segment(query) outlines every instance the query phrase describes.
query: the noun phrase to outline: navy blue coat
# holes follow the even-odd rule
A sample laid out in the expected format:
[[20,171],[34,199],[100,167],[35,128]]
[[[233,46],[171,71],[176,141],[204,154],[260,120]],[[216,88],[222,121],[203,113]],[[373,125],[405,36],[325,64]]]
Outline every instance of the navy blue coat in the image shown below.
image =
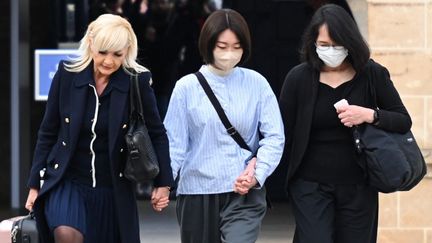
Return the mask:
[[[38,228],[43,242],[54,242],[47,226],[44,214],[44,200],[48,192],[62,180],[75,151],[86,107],[85,101],[87,96],[89,83],[93,78],[93,62],[81,72],[75,73],[64,70],[64,62],[60,62],[58,70],[53,79],[50,89],[44,117],[39,130],[28,185],[31,188],[39,189],[39,194],[33,208],[37,221]],[[121,239],[123,243],[130,243],[139,242],[139,225],[134,188],[132,183],[122,175],[126,157],[126,148],[124,138],[128,128],[129,112],[129,75],[121,68],[110,76],[110,82],[114,80],[110,97],[108,140],[109,156],[115,202],[116,210],[119,222]],[[158,114],[155,97],[152,89],[149,84],[151,75],[148,71],[139,75],[141,94],[146,124],[160,163],[160,173],[155,180],[155,186],[174,186],[170,164],[168,142],[165,129]],[[46,168],[43,187],[39,188],[40,182],[39,170]]]

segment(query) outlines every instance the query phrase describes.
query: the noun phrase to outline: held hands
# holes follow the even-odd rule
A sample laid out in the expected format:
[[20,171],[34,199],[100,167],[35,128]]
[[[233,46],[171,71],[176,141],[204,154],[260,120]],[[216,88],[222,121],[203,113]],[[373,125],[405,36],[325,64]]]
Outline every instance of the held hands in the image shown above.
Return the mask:
[[27,210],[32,211],[34,203],[38,195],[38,190],[33,188],[32,187],[29,191],[29,192],[26,203],[25,202],[25,207]]
[[170,195],[169,187],[158,187],[153,189],[151,198],[151,202],[154,210],[159,212],[163,209],[167,207],[169,203],[169,193]]
[[342,105],[344,106],[339,106],[336,110],[338,114],[338,116],[341,121],[345,126],[350,127],[361,124],[365,122],[370,123],[372,123],[374,119],[373,116],[374,110],[369,108],[359,106],[355,105]]
[[246,168],[242,173],[236,180],[234,184],[234,192],[241,194],[239,195],[244,195],[248,193],[249,190],[257,184],[257,181],[255,177],[256,157],[253,157],[249,162]]

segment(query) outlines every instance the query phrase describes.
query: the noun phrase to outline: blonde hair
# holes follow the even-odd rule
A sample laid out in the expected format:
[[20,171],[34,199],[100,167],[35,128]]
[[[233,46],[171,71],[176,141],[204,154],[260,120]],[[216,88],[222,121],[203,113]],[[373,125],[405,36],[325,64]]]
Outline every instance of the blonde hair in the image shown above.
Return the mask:
[[131,74],[130,68],[131,69],[138,73],[145,72],[149,70],[136,62],[138,50],[137,39],[135,34],[129,22],[125,19],[117,15],[109,14],[102,14],[97,19],[90,23],[84,36],[81,40],[79,50],[78,56],[71,58],[70,62],[65,64],[65,69],[71,72],[79,72],[86,68],[92,61],[91,48],[91,44],[96,50],[107,51],[118,51],[126,47],[129,47],[122,65],[123,69],[128,73]]

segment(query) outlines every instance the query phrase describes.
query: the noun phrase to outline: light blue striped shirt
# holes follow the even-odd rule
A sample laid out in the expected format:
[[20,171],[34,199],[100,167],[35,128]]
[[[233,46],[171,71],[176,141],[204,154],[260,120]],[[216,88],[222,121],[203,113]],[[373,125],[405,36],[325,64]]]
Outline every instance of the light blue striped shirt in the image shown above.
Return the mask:
[[[251,152],[243,149],[237,144],[227,132],[218,115],[194,74],[190,74],[178,80],[173,91],[164,123],[167,130],[169,141],[171,162],[174,178],[179,175],[178,194],[210,194],[232,192],[236,178],[243,172],[251,156]],[[249,69],[237,67],[227,76],[219,76],[211,72],[207,66],[202,66],[200,71],[207,80],[230,121],[253,151],[257,151],[257,163],[255,176],[259,184],[263,185],[266,179],[274,170],[281,159],[284,143],[284,135],[282,119],[276,98],[266,79],[258,73]],[[259,141],[259,132],[264,137]]]

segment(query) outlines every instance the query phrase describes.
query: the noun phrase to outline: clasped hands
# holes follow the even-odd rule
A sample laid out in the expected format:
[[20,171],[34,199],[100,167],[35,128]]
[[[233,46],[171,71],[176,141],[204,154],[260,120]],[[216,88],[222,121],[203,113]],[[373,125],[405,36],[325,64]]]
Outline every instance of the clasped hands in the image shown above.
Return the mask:
[[234,192],[239,193],[237,194],[243,195],[247,194],[251,188],[255,187],[257,183],[255,176],[256,161],[256,157],[253,157],[249,162],[246,168],[242,173],[240,176],[238,176],[234,184]]
[[[254,187],[258,183],[255,177],[256,157],[253,157],[249,162],[247,166],[240,176],[238,176],[234,184],[234,192],[241,194],[239,195],[244,195],[248,193],[250,189]],[[152,193],[151,202],[154,210],[159,212],[163,209],[167,207],[169,203],[169,187],[158,187],[153,189]]]
[[153,207],[154,210],[159,212],[163,209],[167,207],[169,203],[169,199],[170,189],[169,187],[157,187],[153,189],[151,197],[151,203]]

